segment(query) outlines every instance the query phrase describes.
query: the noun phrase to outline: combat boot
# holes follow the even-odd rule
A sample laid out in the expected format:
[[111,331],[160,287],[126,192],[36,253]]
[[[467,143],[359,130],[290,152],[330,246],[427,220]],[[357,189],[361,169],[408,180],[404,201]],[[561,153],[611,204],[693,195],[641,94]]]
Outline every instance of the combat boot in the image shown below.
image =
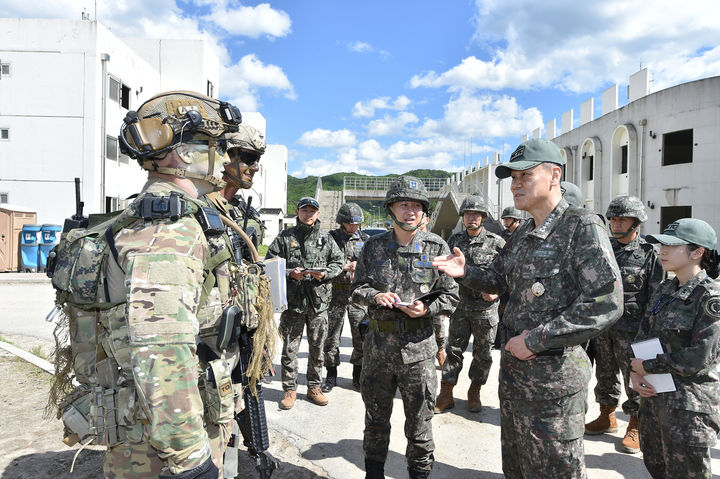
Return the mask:
[[468,396],[468,410],[471,412],[480,412],[482,408],[482,405],[480,397],[480,393],[481,385],[475,382],[472,382],[467,394]]
[[359,390],[361,385],[360,382],[362,367],[361,365],[354,365],[353,367],[352,380],[353,387],[357,390]]
[[409,479],[426,479],[430,477],[430,470],[421,469],[408,467],[409,477]]
[[321,390],[326,393],[331,391],[337,384],[337,367],[327,367],[327,374],[325,382],[322,387]]
[[446,354],[445,350],[441,347],[436,354],[436,358],[438,362],[440,370],[441,369],[442,369],[446,360]]
[[328,404],[328,400],[323,394],[319,387],[308,388],[307,399],[313,403],[319,406],[325,406]]
[[592,435],[597,435],[605,433],[612,433],[617,432],[618,429],[615,412],[616,406],[608,406],[600,405],[600,414],[595,420],[585,425],[585,434]]
[[630,420],[627,427],[626,433],[621,443],[620,450],[627,453],[634,454],[640,452],[638,424],[637,415],[631,415]]
[[454,407],[454,401],[452,393],[453,389],[455,385],[451,383],[445,381],[441,381],[441,390],[436,400],[435,413],[441,413]]
[[280,409],[287,410],[291,409],[294,405],[296,398],[296,390],[284,390],[284,396],[280,403]]
[[367,459],[365,459],[366,479],[385,479],[384,472],[384,463]]

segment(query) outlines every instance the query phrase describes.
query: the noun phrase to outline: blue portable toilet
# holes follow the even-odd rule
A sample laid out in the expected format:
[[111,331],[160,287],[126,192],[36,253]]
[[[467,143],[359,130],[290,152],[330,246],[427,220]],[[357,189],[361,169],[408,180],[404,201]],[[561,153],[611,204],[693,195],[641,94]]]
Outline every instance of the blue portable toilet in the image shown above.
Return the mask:
[[36,272],[38,269],[38,234],[41,230],[41,226],[36,224],[26,224],[22,226],[21,234],[20,249],[22,266],[21,264],[21,270],[24,271]]
[[61,225],[47,224],[43,224],[40,230],[40,243],[38,247],[38,268],[45,269],[47,264],[47,257],[50,251],[59,240],[58,235],[62,230]]

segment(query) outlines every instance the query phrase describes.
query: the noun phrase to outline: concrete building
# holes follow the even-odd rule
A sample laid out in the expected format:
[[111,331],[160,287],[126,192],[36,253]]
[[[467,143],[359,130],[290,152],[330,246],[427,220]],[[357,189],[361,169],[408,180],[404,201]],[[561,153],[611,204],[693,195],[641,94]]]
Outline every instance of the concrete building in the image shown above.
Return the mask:
[[[117,138],[122,121],[128,111],[136,108],[156,93],[169,90],[191,90],[219,97],[220,62],[204,40],[140,39],[120,39],[99,23],[87,20],[31,19],[0,19],[3,40],[0,46],[0,201],[20,205],[37,212],[37,222],[59,224],[75,211],[74,178],[81,178],[81,195],[85,205],[85,214],[103,212],[123,207],[128,196],[139,191],[147,177],[135,161],[120,153]],[[271,144],[261,163],[260,181],[256,188],[255,207],[285,208],[286,194],[287,148]],[[247,122],[266,133],[265,118],[257,112],[242,113]]]

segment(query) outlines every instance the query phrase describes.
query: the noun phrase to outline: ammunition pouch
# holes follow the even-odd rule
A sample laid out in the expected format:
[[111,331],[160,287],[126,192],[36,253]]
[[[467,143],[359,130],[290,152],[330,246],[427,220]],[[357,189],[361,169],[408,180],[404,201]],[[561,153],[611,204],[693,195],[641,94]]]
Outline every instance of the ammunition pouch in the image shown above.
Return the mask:
[[231,378],[230,366],[226,360],[221,358],[209,361],[207,369],[201,380],[201,392],[205,409],[205,417],[208,422],[218,425],[225,424],[231,421],[234,417],[235,399]]

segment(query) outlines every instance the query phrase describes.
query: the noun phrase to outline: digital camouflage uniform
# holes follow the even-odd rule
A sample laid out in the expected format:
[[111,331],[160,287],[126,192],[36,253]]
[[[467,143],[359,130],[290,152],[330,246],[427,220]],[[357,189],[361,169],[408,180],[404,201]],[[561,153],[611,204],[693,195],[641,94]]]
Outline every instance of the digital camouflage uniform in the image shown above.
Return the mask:
[[622,406],[624,412],[629,415],[637,415],[639,404],[639,394],[629,386],[630,364],[628,358],[632,356],[631,344],[633,343],[652,292],[659,286],[663,276],[662,266],[654,247],[639,236],[625,246],[614,238],[610,239],[621,274],[623,282],[624,300],[623,316],[610,328],[592,340],[595,354],[597,383],[594,390],[596,401],[602,406],[618,406],[621,393],[620,383],[618,379],[618,371],[622,372],[627,399]]
[[[221,237],[208,239],[194,216],[184,216],[175,221],[168,219],[149,222],[140,219],[120,230],[115,238],[120,270],[109,265],[108,277],[119,275],[125,287],[126,304],[112,309],[101,318],[102,333],[99,339],[109,357],[119,365],[123,384],[133,385],[136,399],[124,405],[123,413],[129,423],[128,441],[108,448],[104,466],[105,478],[156,478],[166,465],[174,474],[200,466],[210,455],[221,471],[222,455],[229,431],[232,409],[214,415],[220,425],[208,421],[208,405],[203,405],[205,387],[199,379],[203,371],[196,355],[196,340],[203,330],[207,331],[216,318],[206,310],[204,316],[198,309],[204,277],[203,270],[213,253],[209,241],[220,247]],[[147,193],[168,197],[171,192],[184,193],[180,188],[163,180],[149,180],[134,203],[138,204]],[[219,284],[228,284],[227,262],[214,269]]]
[[[340,355],[339,348],[346,311],[351,330],[353,349],[350,360],[351,365],[362,365],[362,341],[359,326],[367,314],[367,309],[352,302],[350,294],[351,272],[343,271],[332,281],[332,297],[329,310],[329,324],[327,337],[324,348],[325,358],[324,362],[326,367],[336,367],[340,365]],[[349,262],[357,261],[364,244],[370,236],[358,229],[353,235],[349,236],[343,232],[342,228],[338,228],[328,233],[336,242],[340,250],[344,252],[344,261],[343,266]]]
[[[473,357],[468,375],[472,382],[481,385],[486,383],[492,363],[491,351],[497,330],[498,322],[498,307],[499,299],[489,302],[484,300],[480,292],[461,285],[459,289],[460,302],[450,319],[449,334],[447,349],[447,358],[442,371],[442,380],[452,384],[457,384],[463,363],[463,354],[467,347],[471,334],[473,337]],[[471,236],[465,231],[452,235],[447,243],[451,250],[456,247],[462,251],[466,259],[466,264],[477,266],[488,266],[506,243],[502,238],[482,228],[477,236]]]
[[677,278],[665,280],[653,294],[635,341],[659,337],[664,353],[651,360],[643,360],[643,368],[650,374],[671,373],[677,391],[660,393],[656,397],[640,398],[639,418],[640,444],[645,464],[653,478],[712,478],[710,447],[715,445],[720,426],[720,385],[717,372],[720,347],[720,285],[702,270],[680,288]]
[[494,294],[508,289],[510,296],[503,318],[510,338],[529,330],[524,343],[537,357],[522,361],[506,351],[502,351],[499,381],[503,473],[510,478],[550,477],[555,478],[585,478],[583,439],[587,387],[591,373],[589,359],[580,345],[610,326],[621,315],[622,289],[619,271],[605,230],[595,213],[571,207],[562,199],[537,229],[532,218],[524,222],[489,267],[467,266],[462,285]]
[[[431,423],[434,408],[437,383],[434,362],[437,347],[431,318],[451,314],[458,302],[457,285],[454,280],[431,266],[434,256],[450,253],[447,245],[438,235],[417,230],[412,242],[405,247],[396,243],[394,231],[370,237],[366,242],[357,266],[352,291],[354,301],[367,306],[371,324],[363,345],[363,365],[361,379],[361,391],[366,410],[363,445],[366,459],[382,463],[386,460],[390,437],[390,418],[396,390],[400,390],[405,414],[406,456],[409,468],[428,471],[432,468],[434,446]],[[404,301],[410,302],[431,291],[443,292],[428,305],[429,313],[421,318],[410,318],[402,311],[378,306],[373,298],[380,292],[394,292]],[[399,326],[405,330],[398,332]]]
[[287,277],[287,289],[288,309],[281,314],[279,332],[284,341],[281,359],[283,388],[285,391],[296,390],[298,373],[297,356],[304,329],[307,327],[307,335],[309,346],[309,354],[307,370],[307,381],[308,389],[321,387],[323,359],[323,346],[327,335],[328,323],[328,308],[331,295],[331,281],[341,273],[343,266],[343,255],[334,240],[320,230],[320,222],[318,219],[311,228],[298,221],[297,225],[281,232],[270,245],[266,258],[278,256],[286,259],[286,270],[289,274],[295,267],[308,268],[326,268],[325,277],[320,281],[314,279],[310,276],[305,276],[301,281]]

